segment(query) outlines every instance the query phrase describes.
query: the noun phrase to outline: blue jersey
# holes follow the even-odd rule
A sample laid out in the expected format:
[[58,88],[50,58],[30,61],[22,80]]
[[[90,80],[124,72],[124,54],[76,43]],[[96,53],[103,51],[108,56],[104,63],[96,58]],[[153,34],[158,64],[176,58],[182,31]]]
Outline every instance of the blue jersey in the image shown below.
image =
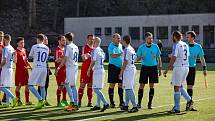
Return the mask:
[[146,44],[142,44],[138,49],[137,53],[137,57],[142,57],[140,56],[144,57],[142,60],[142,65],[147,66],[156,66],[158,64],[157,61],[157,57],[160,56],[161,53],[159,48],[156,44],[152,43],[150,47],[147,47]]
[[122,67],[122,56],[118,56],[117,58],[112,58],[112,56],[110,55],[114,54],[118,54],[123,53],[122,45],[119,43],[119,45],[116,45],[112,42],[111,42],[108,48],[109,58],[109,64],[112,64],[120,68]]
[[189,44],[187,43],[189,47],[190,54],[189,59],[189,67],[195,67],[196,65],[196,59],[201,56],[204,56],[204,53],[202,48],[200,44],[196,43],[194,43],[193,47],[189,46]]

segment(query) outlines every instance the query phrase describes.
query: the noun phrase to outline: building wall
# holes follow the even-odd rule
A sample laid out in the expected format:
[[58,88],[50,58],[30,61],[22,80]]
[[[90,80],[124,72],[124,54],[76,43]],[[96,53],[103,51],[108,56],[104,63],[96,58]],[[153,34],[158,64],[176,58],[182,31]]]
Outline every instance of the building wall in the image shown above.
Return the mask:
[[[190,31],[191,29],[192,31],[192,26],[195,25],[199,26],[199,33],[196,40],[203,45],[203,26],[208,26],[215,25],[215,14],[181,14],[177,15],[160,15],[138,16],[128,16],[106,17],[92,17],[70,18],[65,18],[64,21],[64,31],[65,33],[69,32],[73,32],[75,35],[75,43],[79,46],[83,46],[86,40],[86,36],[89,34],[95,34],[95,28],[101,28],[101,33],[100,37],[102,38],[102,46],[108,46],[108,45],[111,41],[112,36],[115,32],[115,27],[122,27],[122,35],[129,34],[129,27],[139,27],[140,29],[140,39],[138,40],[134,40],[132,41],[132,45],[136,48],[142,43],[144,42],[143,33],[143,27],[149,27],[153,26],[154,28],[154,41],[156,42],[158,38],[157,33],[157,27],[168,27],[168,37],[160,40],[164,41],[163,42],[164,47],[171,47],[172,43],[171,36],[171,27],[174,26],[178,26],[180,31],[182,30],[182,26],[188,26]],[[111,35],[105,35],[105,27],[110,27],[112,28]],[[212,43],[211,47],[215,47]],[[215,32],[213,31],[214,36],[215,36]],[[213,40],[214,42],[214,38],[213,36]]]

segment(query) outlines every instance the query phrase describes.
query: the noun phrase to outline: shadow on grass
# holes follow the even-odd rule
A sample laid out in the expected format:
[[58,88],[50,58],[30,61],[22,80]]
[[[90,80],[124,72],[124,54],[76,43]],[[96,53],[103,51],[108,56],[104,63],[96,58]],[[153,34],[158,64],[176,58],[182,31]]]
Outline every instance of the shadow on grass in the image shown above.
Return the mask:
[[152,118],[166,117],[166,116],[170,117],[168,116],[177,116],[186,114],[186,112],[182,112],[177,114],[173,114],[168,111],[162,111],[164,112],[159,112],[147,114],[137,115],[126,117],[111,119],[113,121],[124,121],[139,120],[144,120],[145,119],[146,120]]

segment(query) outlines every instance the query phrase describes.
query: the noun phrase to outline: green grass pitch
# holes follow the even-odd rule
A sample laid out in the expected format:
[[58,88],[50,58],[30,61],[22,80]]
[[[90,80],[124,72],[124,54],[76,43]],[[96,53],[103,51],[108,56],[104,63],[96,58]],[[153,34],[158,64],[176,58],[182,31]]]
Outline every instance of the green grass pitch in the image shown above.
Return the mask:
[[[197,71],[196,82],[194,89],[194,106],[199,110],[196,112],[188,112],[184,111],[185,109],[185,100],[181,97],[181,113],[176,115],[177,114],[169,114],[168,111],[172,109],[173,99],[173,87],[170,85],[171,71],[168,73],[167,78],[163,78],[163,74],[160,78],[160,83],[155,86],[155,94],[153,102],[153,109],[151,110],[145,109],[147,108],[148,94],[149,89],[148,84],[145,88],[142,106],[138,113],[132,113],[132,114],[125,112],[121,112],[119,108],[109,109],[102,113],[97,111],[91,111],[86,107],[87,103],[86,88],[85,91],[85,95],[83,96],[82,107],[79,112],[74,113],[70,112],[66,112],[61,108],[56,107],[56,89],[57,87],[54,75],[50,75],[50,85],[48,91],[48,101],[53,105],[41,110],[34,111],[32,106],[26,106],[16,107],[12,110],[8,110],[0,109],[0,120],[12,121],[13,120],[113,120],[117,121],[136,120],[159,121],[215,121],[215,68],[214,64],[208,64],[208,78],[209,87],[206,89],[204,85],[204,78],[201,70],[201,66],[198,66],[199,71]],[[107,76],[106,74],[105,84],[103,92],[107,100],[108,98],[108,91]],[[137,71],[136,79],[137,81],[135,90],[136,98],[137,99],[138,82],[140,70]],[[115,88],[115,93],[114,98],[117,106],[118,99],[117,88]],[[35,97],[34,98],[31,93],[31,100],[34,104],[38,102]],[[24,103],[24,96],[23,89],[22,87],[21,97]],[[96,101],[95,95],[93,98],[93,102],[95,105]],[[53,63],[51,63],[50,66],[53,67]],[[52,71],[54,74],[54,70],[52,67]],[[141,67],[138,65],[138,69]],[[77,89],[79,85],[79,79],[78,84]],[[14,94],[14,87],[13,89],[12,89]],[[107,75],[107,69],[106,72]]]

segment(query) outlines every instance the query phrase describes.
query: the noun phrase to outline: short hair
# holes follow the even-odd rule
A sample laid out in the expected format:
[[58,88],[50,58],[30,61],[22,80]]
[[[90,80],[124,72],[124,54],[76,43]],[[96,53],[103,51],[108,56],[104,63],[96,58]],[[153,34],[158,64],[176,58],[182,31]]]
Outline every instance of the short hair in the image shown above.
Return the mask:
[[62,35],[58,36],[57,39],[58,41],[62,39],[61,38],[65,37]]
[[11,36],[9,34],[5,34],[7,35],[4,35],[4,39],[11,41]]
[[18,37],[16,40],[17,43],[25,39],[22,37]]
[[38,34],[37,36],[37,40],[38,38],[41,42],[42,41],[45,39],[45,35],[43,34]]
[[123,36],[123,41],[127,42],[126,43],[126,44],[130,44],[131,42],[131,36],[130,35],[127,35]]
[[190,34],[192,38],[193,36],[194,40],[196,37],[196,33],[193,31],[189,31],[185,34]]
[[145,34],[145,38],[150,37],[148,36],[153,37],[153,34],[150,32],[146,32]]
[[4,32],[2,31],[0,31],[0,34],[3,35],[4,35]]
[[70,32],[71,33],[67,33],[65,36],[69,41],[73,41],[74,35],[74,34]]
[[120,36],[120,34],[116,33],[114,35],[113,33],[113,37],[114,39],[116,35]]
[[180,40],[182,37],[182,33],[179,31],[174,31],[173,33],[173,37],[174,37],[178,40]]
[[87,34],[87,38],[95,36],[93,34],[89,34],[88,36]]

